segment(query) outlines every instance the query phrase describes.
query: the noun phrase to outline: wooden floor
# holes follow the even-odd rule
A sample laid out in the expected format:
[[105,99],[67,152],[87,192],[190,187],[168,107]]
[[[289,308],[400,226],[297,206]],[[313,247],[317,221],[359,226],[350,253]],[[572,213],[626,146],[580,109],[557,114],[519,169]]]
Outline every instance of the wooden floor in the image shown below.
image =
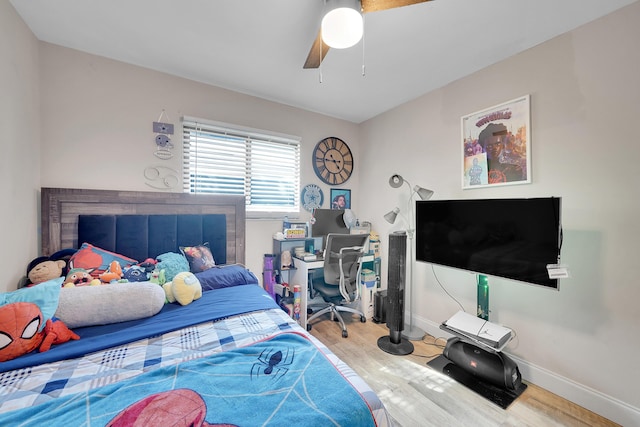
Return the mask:
[[356,316],[347,325],[349,338],[342,338],[339,325],[328,319],[314,321],[311,333],[354,369],[380,397],[397,426],[411,427],[450,426],[615,426],[619,425],[530,383],[525,392],[505,410],[426,365],[427,362],[441,354],[445,341],[428,336],[422,341],[412,341],[416,350],[408,356],[391,355],[379,349],[377,343],[378,337],[390,335],[386,326],[372,322],[361,323]]

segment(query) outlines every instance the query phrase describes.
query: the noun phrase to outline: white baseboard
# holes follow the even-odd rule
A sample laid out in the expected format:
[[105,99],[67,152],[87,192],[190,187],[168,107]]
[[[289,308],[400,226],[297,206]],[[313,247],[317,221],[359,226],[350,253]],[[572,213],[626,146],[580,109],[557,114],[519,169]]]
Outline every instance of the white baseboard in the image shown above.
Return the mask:
[[[593,389],[526,361],[505,351],[517,364],[523,379],[549,391],[623,426],[633,426],[640,425],[640,409]],[[414,316],[415,326],[419,327],[432,336],[447,338],[453,336],[439,328],[440,324]]]

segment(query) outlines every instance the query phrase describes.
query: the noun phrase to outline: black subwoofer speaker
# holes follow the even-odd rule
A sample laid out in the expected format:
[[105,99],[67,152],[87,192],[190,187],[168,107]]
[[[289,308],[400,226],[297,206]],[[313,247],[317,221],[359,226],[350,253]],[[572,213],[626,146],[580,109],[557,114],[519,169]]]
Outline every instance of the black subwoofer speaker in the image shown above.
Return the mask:
[[379,338],[378,345],[381,349],[389,353],[401,355],[410,354],[414,349],[412,343],[407,340],[402,338],[401,333],[404,327],[404,296],[405,286],[407,235],[403,232],[397,232],[389,235],[388,279],[387,286],[386,321],[387,326],[390,332],[389,336]]
[[373,321],[376,323],[386,323],[386,314],[387,294],[387,290],[382,290],[374,293],[374,310]]
[[515,362],[502,352],[491,352],[457,338],[450,338],[447,343],[443,351],[443,355],[457,366],[483,380],[505,389],[512,390],[520,389],[521,385],[521,375]]

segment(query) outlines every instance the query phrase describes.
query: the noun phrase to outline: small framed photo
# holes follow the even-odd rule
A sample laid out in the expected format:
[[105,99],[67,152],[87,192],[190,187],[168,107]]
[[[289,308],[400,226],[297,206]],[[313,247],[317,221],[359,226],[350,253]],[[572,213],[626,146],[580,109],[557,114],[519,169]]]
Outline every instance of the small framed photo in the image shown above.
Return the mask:
[[335,210],[346,209],[351,209],[351,190],[347,189],[330,189],[331,205],[331,209],[337,209]]
[[529,94],[462,117],[461,121],[462,133],[462,189],[468,189],[508,185],[531,183],[530,99]]

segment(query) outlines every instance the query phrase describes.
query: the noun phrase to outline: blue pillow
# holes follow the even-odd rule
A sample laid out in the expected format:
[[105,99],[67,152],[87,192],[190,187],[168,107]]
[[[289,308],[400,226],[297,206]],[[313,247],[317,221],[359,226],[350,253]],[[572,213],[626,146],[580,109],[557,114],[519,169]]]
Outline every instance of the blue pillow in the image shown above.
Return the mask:
[[249,284],[259,284],[257,277],[244,266],[237,264],[231,264],[233,265],[217,266],[199,273],[194,273],[200,282],[203,290],[204,291]]
[[53,318],[58,306],[61,287],[64,277],[53,279],[31,287],[24,288],[11,292],[0,294],[0,306],[18,302],[28,302],[36,304],[40,309],[43,315],[43,323],[41,326],[42,329],[47,320]]

